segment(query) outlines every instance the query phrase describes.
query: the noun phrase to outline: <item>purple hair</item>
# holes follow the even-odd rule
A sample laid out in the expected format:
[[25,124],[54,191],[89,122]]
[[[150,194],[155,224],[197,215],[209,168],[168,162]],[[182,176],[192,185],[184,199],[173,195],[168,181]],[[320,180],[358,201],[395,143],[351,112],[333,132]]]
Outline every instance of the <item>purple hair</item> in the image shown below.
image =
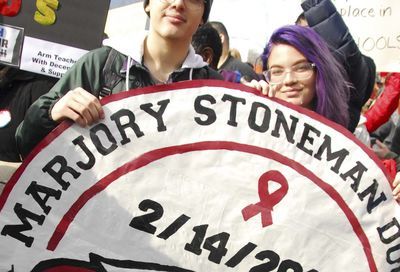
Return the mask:
[[346,74],[344,69],[334,57],[330,51],[326,43],[312,28],[295,25],[280,27],[273,33],[263,52],[262,57],[264,70],[268,69],[268,58],[274,45],[281,44],[291,45],[304,55],[308,61],[316,65],[316,97],[314,97],[314,111],[329,119],[346,127],[349,121],[348,104],[350,89],[350,85],[346,79]]

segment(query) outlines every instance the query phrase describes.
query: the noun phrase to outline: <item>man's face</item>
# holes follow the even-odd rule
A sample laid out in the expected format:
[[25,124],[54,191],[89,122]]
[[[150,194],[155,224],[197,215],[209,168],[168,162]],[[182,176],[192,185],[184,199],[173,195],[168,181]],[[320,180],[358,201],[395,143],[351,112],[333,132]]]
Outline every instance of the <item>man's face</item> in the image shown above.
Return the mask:
[[166,39],[186,39],[190,41],[192,36],[202,22],[202,18],[204,11],[204,0],[151,0],[145,10],[150,13],[150,31],[154,31],[160,36]]

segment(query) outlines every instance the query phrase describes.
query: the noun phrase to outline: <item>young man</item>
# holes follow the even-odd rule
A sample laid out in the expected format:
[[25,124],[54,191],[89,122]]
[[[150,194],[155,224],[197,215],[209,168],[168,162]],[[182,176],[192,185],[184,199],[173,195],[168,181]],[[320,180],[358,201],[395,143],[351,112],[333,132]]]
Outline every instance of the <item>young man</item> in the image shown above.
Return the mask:
[[[124,40],[106,40],[103,47],[90,52],[80,59],[60,80],[50,91],[31,106],[24,121],[18,129],[16,135],[17,145],[22,156],[26,156],[40,140],[44,138],[57,124],[66,119],[71,119],[83,127],[94,123],[105,117],[98,98],[110,93],[114,93],[146,86],[195,79],[223,79],[217,72],[209,68],[199,55],[195,54],[191,44],[192,36],[199,26],[207,21],[213,0],[145,0],[144,9],[150,19],[150,28],[147,36],[124,37]],[[112,76],[105,75],[103,70],[111,70]],[[112,63],[110,60],[112,54]]]

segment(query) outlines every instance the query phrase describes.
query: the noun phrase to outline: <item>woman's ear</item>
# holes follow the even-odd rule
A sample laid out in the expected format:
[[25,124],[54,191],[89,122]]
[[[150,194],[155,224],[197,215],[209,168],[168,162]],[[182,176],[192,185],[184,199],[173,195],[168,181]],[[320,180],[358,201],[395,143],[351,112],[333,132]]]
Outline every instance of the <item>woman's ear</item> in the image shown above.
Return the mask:
[[144,10],[145,10],[146,13],[149,13],[150,11],[150,6],[148,3],[147,5]]

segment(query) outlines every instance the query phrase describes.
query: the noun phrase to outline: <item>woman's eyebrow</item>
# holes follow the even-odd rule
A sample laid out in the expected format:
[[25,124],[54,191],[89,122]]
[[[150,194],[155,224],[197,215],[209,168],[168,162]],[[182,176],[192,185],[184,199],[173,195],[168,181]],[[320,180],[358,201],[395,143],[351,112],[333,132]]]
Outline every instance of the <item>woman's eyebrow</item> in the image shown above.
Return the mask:
[[[310,62],[306,59],[300,59],[298,60],[293,63],[292,64],[290,67],[294,67],[293,66],[301,63],[305,63]],[[274,65],[270,65],[269,64],[268,69],[275,67],[281,68],[285,68],[285,66],[278,64],[272,64]]]

